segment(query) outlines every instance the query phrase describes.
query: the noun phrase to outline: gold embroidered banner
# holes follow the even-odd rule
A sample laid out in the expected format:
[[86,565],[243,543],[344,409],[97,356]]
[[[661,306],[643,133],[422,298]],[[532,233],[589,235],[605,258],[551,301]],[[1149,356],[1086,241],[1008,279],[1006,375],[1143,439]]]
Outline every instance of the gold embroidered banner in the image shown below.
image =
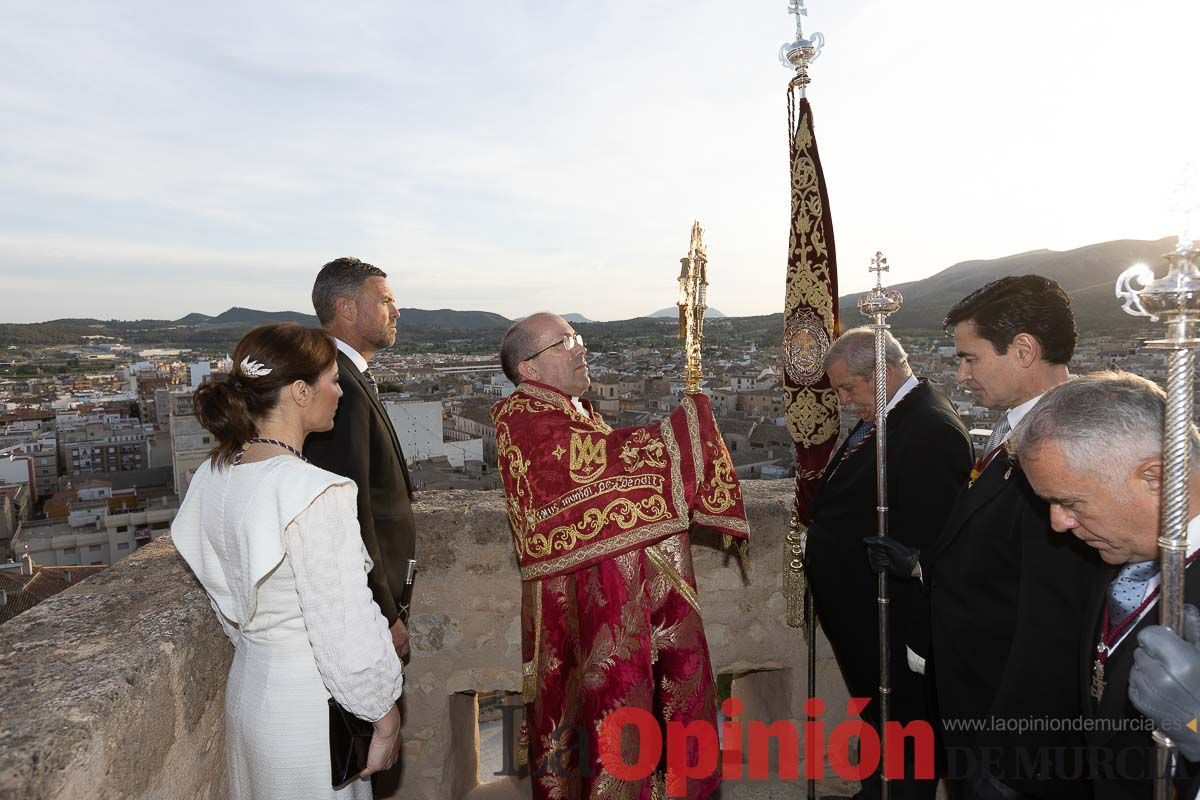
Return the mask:
[[826,187],[813,130],[812,111],[807,97],[801,97],[797,108],[791,86],[788,93],[791,183],[791,219],[784,315],[783,358],[787,426],[796,446],[796,514],[801,523],[808,525],[814,489],[833,450],[839,427],[839,403],[823,368],[823,358],[839,329],[835,245]]

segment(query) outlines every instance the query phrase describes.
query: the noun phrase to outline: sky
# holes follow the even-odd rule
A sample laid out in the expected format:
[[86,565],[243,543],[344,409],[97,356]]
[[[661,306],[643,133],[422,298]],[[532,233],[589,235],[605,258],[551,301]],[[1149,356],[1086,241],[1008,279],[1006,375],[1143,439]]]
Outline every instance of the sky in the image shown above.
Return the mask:
[[[785,70],[777,50],[796,33],[786,0],[643,0],[467,2],[260,0],[202,3],[0,0],[0,323],[73,317],[174,319],[191,312],[216,314],[232,306],[308,312],[312,278],[326,260],[353,254],[386,270],[400,306],[484,310],[515,318],[543,308],[603,320],[633,317],[671,305],[693,218],[706,228],[711,305],[729,316],[782,311],[789,213]],[[1195,42],[1200,6],[1195,0],[1008,0],[809,0],[805,27],[827,38],[808,92],[830,195],[843,293],[868,289],[870,257],[882,249],[897,283],[926,277],[960,261],[1125,238],[1154,239],[1180,232],[1187,210],[1200,206],[1200,110]]]

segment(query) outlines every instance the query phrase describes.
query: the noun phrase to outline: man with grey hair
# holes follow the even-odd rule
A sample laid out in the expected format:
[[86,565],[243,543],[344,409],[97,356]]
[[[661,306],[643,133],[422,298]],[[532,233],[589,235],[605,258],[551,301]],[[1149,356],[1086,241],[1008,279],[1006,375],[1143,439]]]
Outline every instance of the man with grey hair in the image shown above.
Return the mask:
[[[860,419],[835,453],[817,486],[807,538],[806,562],[815,608],[852,697],[876,698],[879,679],[877,582],[864,555],[864,540],[873,540],[878,532],[877,515],[875,368],[875,332],[867,326],[846,331],[830,345],[824,367],[844,409]],[[925,547],[940,530],[971,467],[972,450],[967,431],[948,400],[927,381],[913,375],[904,349],[890,333],[885,334],[889,531],[892,539],[913,548]],[[894,583],[891,592],[891,719],[907,724],[915,720],[933,721],[924,674],[924,657],[929,654],[929,602],[917,582]],[[890,780],[893,796],[900,798],[933,798],[937,780],[915,780],[913,754],[905,753],[905,780]],[[879,773],[864,780],[860,798],[877,797],[881,791]],[[877,702],[862,711],[863,719],[879,728]]]
[[[1117,754],[1109,770],[1092,769],[1093,790],[1097,799],[1150,796],[1155,756],[1146,721],[1129,698],[1130,673],[1135,661],[1135,639],[1157,619],[1159,514],[1164,474],[1162,451],[1165,410],[1165,393],[1151,382],[1130,373],[1107,372],[1076,379],[1052,389],[1015,429],[1011,443],[1033,490],[1049,504],[1049,521],[1055,531],[1069,533],[1096,550],[1104,563],[1121,568],[1098,581],[1092,593],[1084,648],[1088,655],[1083,680],[1090,689],[1083,709],[1094,723],[1083,728],[1089,749]],[[1200,516],[1193,516],[1188,526],[1188,549],[1185,596],[1190,603],[1200,602],[1200,571],[1190,568],[1200,547]],[[1190,509],[1200,508],[1200,469],[1196,468],[1200,442],[1193,426],[1188,487]],[[1186,752],[1196,755],[1197,731],[1182,726],[1167,733],[1183,738]]]

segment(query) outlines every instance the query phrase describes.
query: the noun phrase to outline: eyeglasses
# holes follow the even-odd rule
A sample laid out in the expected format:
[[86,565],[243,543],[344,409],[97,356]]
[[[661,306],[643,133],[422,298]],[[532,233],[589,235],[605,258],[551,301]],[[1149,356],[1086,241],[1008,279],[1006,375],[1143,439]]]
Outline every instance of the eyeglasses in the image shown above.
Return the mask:
[[563,336],[561,339],[555,341],[528,357],[522,360],[522,362],[531,360],[556,346],[561,345],[568,351],[573,350],[576,346],[583,347],[584,343],[583,337],[577,333],[572,333]]

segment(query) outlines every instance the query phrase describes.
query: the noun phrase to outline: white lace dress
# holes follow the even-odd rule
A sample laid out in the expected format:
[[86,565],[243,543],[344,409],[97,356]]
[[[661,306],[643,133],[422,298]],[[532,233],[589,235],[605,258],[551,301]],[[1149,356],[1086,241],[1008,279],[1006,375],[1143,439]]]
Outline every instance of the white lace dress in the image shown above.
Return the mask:
[[336,794],[331,788],[327,700],[332,695],[351,713],[372,721],[384,716],[401,693],[402,674],[386,622],[367,587],[366,576],[371,564],[359,535],[356,514],[356,491],[354,483],[286,455],[269,460],[213,470],[209,461],[197,470],[171,531],[177,548],[206,590],[235,651],[226,689],[225,712],[229,797],[239,800],[288,800],[322,798],[371,798],[371,782],[356,781]]

